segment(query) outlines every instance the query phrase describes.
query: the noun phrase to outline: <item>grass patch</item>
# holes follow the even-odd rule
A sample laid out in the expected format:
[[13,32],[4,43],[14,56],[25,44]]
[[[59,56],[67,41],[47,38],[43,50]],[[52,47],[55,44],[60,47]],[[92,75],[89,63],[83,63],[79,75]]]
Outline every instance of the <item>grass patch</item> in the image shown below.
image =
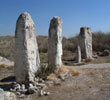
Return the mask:
[[55,80],[57,77],[55,73],[51,73],[48,77],[47,75],[47,80]]
[[66,73],[69,72],[74,76],[76,76],[80,74],[80,72],[76,70],[71,67],[62,65],[59,69],[58,72],[58,74],[62,73]]
[[90,58],[86,58],[88,59],[85,59],[86,64],[87,63],[92,61],[92,59]]

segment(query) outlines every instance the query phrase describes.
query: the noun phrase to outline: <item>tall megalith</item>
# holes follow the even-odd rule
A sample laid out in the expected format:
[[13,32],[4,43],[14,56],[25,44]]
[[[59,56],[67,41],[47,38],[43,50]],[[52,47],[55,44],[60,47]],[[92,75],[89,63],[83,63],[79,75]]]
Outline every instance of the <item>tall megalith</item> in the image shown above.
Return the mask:
[[86,58],[92,59],[92,36],[91,29],[88,27],[81,27],[80,30],[79,39],[79,43],[81,50],[81,57],[84,59],[88,59]]
[[49,72],[55,72],[61,67],[62,63],[62,22],[60,18],[56,16],[54,17],[53,18],[50,23],[49,31],[48,36],[48,68]]
[[33,21],[31,17],[28,13],[24,12],[26,13],[22,13],[19,17],[16,24],[15,37],[15,69],[16,81],[20,83],[23,83],[33,81],[34,78],[40,66],[40,61],[39,56],[38,47],[36,39],[35,30],[35,26]]

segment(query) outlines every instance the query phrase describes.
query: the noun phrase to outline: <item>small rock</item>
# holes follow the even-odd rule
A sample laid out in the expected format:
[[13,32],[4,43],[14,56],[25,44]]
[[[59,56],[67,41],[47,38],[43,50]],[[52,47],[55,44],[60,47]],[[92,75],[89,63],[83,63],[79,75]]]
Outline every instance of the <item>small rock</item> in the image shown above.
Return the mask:
[[49,80],[50,81],[47,81],[44,83],[48,86],[52,86],[54,82]]
[[65,73],[61,73],[58,75],[58,79],[59,77],[62,81],[66,80],[64,79],[70,74],[67,72]]
[[110,56],[110,51],[109,50],[105,50],[104,49],[103,56]]
[[37,82],[40,80],[37,78],[34,79],[36,83]]
[[22,94],[21,93],[20,98],[24,98],[25,96],[26,95]]
[[17,90],[15,89],[10,88],[11,93],[12,92],[15,92]]
[[3,89],[0,88],[0,100],[4,100],[4,93]]
[[30,83],[29,86],[29,88],[34,88],[33,84]]
[[21,90],[17,91],[21,93],[21,94],[25,94],[27,90],[28,89],[23,89],[25,90]]
[[97,59],[99,57],[96,55],[97,54],[93,55],[93,58]]
[[100,52],[97,52],[98,57],[99,56],[103,56],[103,53],[99,51]]
[[43,96],[43,90],[40,91],[40,96]]
[[14,93],[10,92],[4,92],[4,100],[16,100],[16,95]]
[[20,90],[21,87],[20,84],[19,85],[18,83],[16,88],[15,86],[16,90]]
[[16,83],[18,84],[14,84],[13,87],[14,89],[12,90],[20,90],[21,86],[20,88],[20,84]]
[[16,95],[20,95],[21,93],[20,92],[16,92]]
[[50,92],[46,92],[42,90],[40,92],[40,96],[46,96],[50,95]]
[[45,81],[41,78],[40,77],[38,82],[40,83],[43,83]]
[[55,79],[54,81],[54,85],[61,85],[61,80],[59,79]]
[[23,90],[25,89],[25,85],[23,83],[21,86],[22,91]]
[[60,78],[63,82],[65,79],[65,75],[61,74],[57,77]]
[[37,92],[35,88],[29,88],[28,91],[29,94],[32,94]]
[[46,96],[50,95],[50,92],[45,92],[44,90],[44,95]]
[[39,83],[39,84],[35,86],[43,88],[47,87],[45,84]]

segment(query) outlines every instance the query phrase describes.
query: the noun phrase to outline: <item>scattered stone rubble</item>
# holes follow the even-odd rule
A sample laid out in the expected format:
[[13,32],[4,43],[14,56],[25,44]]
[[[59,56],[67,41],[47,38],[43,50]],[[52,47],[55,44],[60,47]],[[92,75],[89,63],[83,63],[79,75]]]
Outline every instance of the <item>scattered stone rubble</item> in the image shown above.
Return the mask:
[[10,88],[10,90],[9,91],[14,93],[20,97],[25,97],[25,95],[36,93],[40,96],[46,96],[50,95],[50,92],[47,92],[47,88],[53,85],[61,85],[61,82],[64,81],[66,81],[64,80],[70,76],[72,76],[71,72],[67,71],[68,72],[63,72],[58,74],[54,74],[56,75],[54,78],[50,79],[46,78],[48,79],[44,80],[43,79],[38,77],[34,79],[34,82],[32,83],[28,83],[22,84],[24,83],[19,83],[15,82],[11,83]]
[[24,93],[24,97],[26,94],[30,94],[37,93],[42,96],[45,95],[49,95],[50,93],[45,91],[46,88],[47,90],[47,85],[43,82],[45,82],[43,79],[39,78],[35,78],[34,81],[34,83],[27,83],[23,84],[14,82],[11,84],[10,91],[13,92],[17,95],[21,96],[22,94],[22,97]]
[[97,52],[98,57],[99,56],[110,56],[110,51],[108,50],[104,50],[103,52],[99,52],[101,51]]

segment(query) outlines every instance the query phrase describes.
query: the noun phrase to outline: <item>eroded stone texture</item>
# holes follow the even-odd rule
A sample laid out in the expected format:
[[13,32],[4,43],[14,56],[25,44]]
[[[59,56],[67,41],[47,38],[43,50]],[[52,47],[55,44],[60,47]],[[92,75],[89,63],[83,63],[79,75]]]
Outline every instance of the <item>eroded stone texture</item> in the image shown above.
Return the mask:
[[81,27],[80,30],[79,40],[79,44],[81,49],[81,56],[83,59],[87,59],[88,58],[92,59],[92,36],[91,29],[88,27]]
[[48,44],[48,70],[51,72],[56,72],[59,68],[60,66],[61,68],[62,62],[62,22],[60,18],[56,16],[54,17],[53,18],[50,23],[49,31]]
[[33,20],[32,20],[30,15],[29,14],[25,12],[26,13],[22,13],[19,17],[16,24],[15,39],[15,67],[16,81],[20,83],[24,83],[29,81],[33,81],[33,79],[38,70],[40,66],[40,62],[38,48],[36,40],[35,30],[35,26]]
[[81,62],[81,52],[79,44],[77,47],[77,60],[76,58],[78,64],[79,63]]

